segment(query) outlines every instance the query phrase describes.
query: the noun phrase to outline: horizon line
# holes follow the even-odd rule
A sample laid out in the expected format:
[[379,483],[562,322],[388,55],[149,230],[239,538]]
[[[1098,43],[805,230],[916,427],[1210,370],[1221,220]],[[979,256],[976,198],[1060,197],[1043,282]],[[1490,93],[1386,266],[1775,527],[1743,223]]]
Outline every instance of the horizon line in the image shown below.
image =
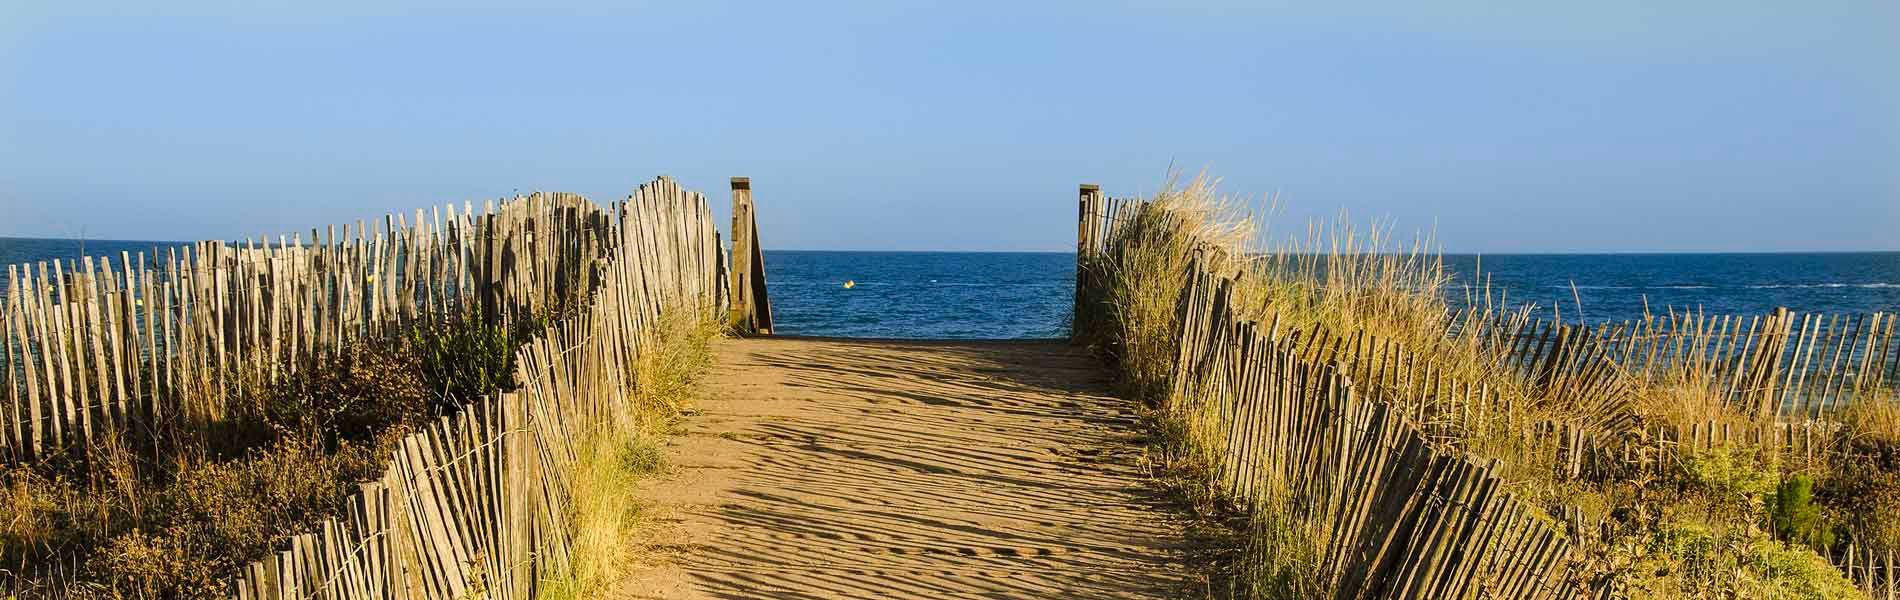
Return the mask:
[[[1844,250],[1635,250],[1576,251],[1510,251],[1492,252],[1450,251],[1436,253],[1441,256],[1592,256],[1615,255],[1740,255],[1807,254],[1900,254],[1900,248],[1886,249]],[[936,249],[824,249],[802,248],[763,248],[764,252],[846,252],[869,253],[956,253],[979,254],[1075,254],[1075,250],[958,250]],[[1410,254],[1409,250],[1378,253],[1381,254]]]
[[[1547,250],[1485,252],[1481,251],[1442,251],[1436,253],[1441,256],[1590,256],[1613,255],[1763,255],[1786,254],[1877,254],[1900,253],[1900,247],[1884,249],[1824,250],[1802,249],[1774,250]],[[981,250],[959,249],[897,249],[879,248],[875,249],[853,248],[822,249],[816,248],[768,248],[764,252],[848,252],[871,253],[956,253],[979,254],[1074,254],[1076,250],[1015,250],[999,249]],[[202,241],[242,242],[236,239],[218,240],[155,240],[48,237],[0,236],[0,240],[16,240],[97,243],[191,244]],[[1409,251],[1380,252],[1380,254],[1409,254]]]

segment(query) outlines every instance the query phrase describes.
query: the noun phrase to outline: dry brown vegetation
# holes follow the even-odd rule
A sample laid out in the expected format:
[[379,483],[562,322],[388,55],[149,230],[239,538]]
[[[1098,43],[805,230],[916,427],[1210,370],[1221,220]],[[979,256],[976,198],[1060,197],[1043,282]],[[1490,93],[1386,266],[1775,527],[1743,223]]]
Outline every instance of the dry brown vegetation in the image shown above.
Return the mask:
[[[161,446],[133,449],[114,444],[90,448],[87,454],[10,468],[0,479],[0,584],[22,597],[224,598],[239,567],[269,555],[286,535],[315,529],[324,519],[338,515],[358,484],[381,476],[396,442],[419,426],[456,409],[462,398],[512,389],[513,353],[539,327],[531,323],[511,328],[491,327],[469,318],[421,328],[408,335],[356,342],[332,360],[309,361],[280,383],[250,387],[236,414],[212,431],[168,431]],[[689,319],[673,311],[656,327],[654,349],[627,367],[635,386],[632,421],[597,431],[582,444],[569,520],[575,558],[541,589],[547,598],[589,598],[604,592],[632,557],[625,538],[640,517],[629,482],[663,469],[663,440],[677,418],[691,404],[695,381],[710,362],[709,341],[721,334],[714,318]]]
[[[1568,426],[1599,434],[1599,439],[1646,443],[1645,433],[1710,421],[1759,425],[1765,417],[1728,405],[1711,381],[1708,363],[1678,360],[1665,368],[1614,368],[1595,373],[1545,372],[1530,377],[1511,366],[1513,346],[1496,340],[1530,318],[1531,308],[1513,306],[1487,289],[1447,290],[1450,279],[1428,236],[1397,245],[1385,226],[1356,230],[1341,220],[1260,252],[1247,244],[1257,236],[1244,203],[1218,195],[1211,179],[1170,184],[1134,210],[1109,243],[1115,250],[1083,264],[1082,283],[1102,291],[1100,301],[1079,308],[1076,327],[1118,368],[1124,388],[1153,407],[1165,463],[1184,487],[1195,488],[1221,452],[1211,436],[1218,417],[1170,394],[1179,301],[1192,259],[1216,271],[1245,272],[1236,300],[1254,321],[1347,339],[1362,335],[1391,345],[1346,345],[1347,362],[1402,361],[1403,370],[1489,390],[1482,394],[1400,394],[1407,412],[1438,446],[1495,461],[1508,489],[1543,509],[1548,519],[1572,523],[1596,589],[1632,597],[1768,598],[1857,596],[1848,582],[1820,555],[1852,542],[1881,553],[1900,542],[1892,516],[1900,507],[1900,414],[1891,389],[1875,390],[1829,415],[1843,430],[1813,461],[1748,446],[1676,453],[1648,469],[1599,468],[1589,477],[1572,477],[1552,449],[1545,427]],[[1268,505],[1254,510],[1246,550],[1236,561],[1235,593],[1252,597],[1293,598],[1325,594],[1312,587],[1311,545],[1325,533]],[[1462,293],[1467,309],[1455,308],[1445,297]],[[1191,495],[1212,499],[1218,490],[1189,489]],[[1684,355],[1709,341],[1690,338]]]
[[[512,352],[534,327],[503,328],[466,318],[446,320],[401,336],[353,342],[336,356],[302,361],[296,372],[275,383],[246,385],[230,415],[214,424],[171,422],[154,431],[125,432],[100,438],[106,443],[34,463],[14,466],[0,476],[0,503],[7,517],[0,520],[0,587],[26,597],[222,598],[239,566],[267,556],[282,536],[311,529],[339,512],[358,482],[380,477],[396,441],[416,427],[455,408],[463,398],[512,388]],[[468,365],[488,365],[485,377],[471,377]],[[141,447],[130,447],[122,440],[143,440]]]

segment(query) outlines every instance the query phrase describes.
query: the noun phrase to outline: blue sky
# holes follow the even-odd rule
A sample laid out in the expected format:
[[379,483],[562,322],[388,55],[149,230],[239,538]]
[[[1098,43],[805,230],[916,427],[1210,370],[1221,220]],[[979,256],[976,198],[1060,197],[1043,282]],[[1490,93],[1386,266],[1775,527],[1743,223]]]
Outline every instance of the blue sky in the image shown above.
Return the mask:
[[1283,234],[1318,216],[1391,220],[1399,230],[1434,229],[1447,250],[1485,252],[1900,250],[1900,2],[1655,2],[1614,0],[1588,3],[1357,3],[1347,8],[1268,3],[690,3],[529,7],[490,3],[167,3],[160,9],[79,2],[0,3],[0,236],[166,239],[233,238],[375,217],[392,210],[541,189],[579,192],[604,202],[661,173],[709,193],[723,216],[728,176],[752,176],[768,249],[1057,250],[1073,247],[1075,185],[1093,181],[1118,194],[1153,192],[1171,165],[1220,175],[1224,190],[1248,197],[1282,196],[1273,224]]

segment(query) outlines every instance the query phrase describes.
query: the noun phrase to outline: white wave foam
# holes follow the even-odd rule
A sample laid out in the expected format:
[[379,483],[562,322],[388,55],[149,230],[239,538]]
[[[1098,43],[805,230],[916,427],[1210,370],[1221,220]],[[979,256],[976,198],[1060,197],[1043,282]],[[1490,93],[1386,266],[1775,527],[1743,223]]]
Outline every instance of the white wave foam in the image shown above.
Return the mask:
[[[1875,283],[1817,283],[1795,284],[1763,284],[1736,286],[1692,285],[1666,285],[1644,286],[1614,285],[1576,285],[1576,289],[1587,290],[1669,289],[1713,289],[1717,288],[1732,289],[1839,289],[1843,288],[1866,289],[1900,289],[1900,283],[1877,282]],[[1552,289],[1568,290],[1572,287],[1568,285],[1551,285]]]
[[1824,283],[1802,284],[1769,284],[1744,286],[1750,289],[1811,289],[1834,288],[1882,289],[1900,288],[1900,283],[1875,282],[1877,283]]

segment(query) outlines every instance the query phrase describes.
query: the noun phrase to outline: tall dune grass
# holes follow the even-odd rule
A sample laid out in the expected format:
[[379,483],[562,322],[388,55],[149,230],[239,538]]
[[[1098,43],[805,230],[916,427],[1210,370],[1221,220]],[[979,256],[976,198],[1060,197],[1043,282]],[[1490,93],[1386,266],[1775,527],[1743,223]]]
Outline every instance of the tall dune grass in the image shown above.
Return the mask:
[[634,531],[645,518],[636,494],[636,482],[665,470],[665,440],[681,413],[693,404],[697,381],[711,362],[710,341],[724,334],[718,319],[711,315],[696,315],[688,310],[665,310],[648,348],[628,369],[634,387],[631,412],[593,432],[580,442],[574,475],[568,523],[572,544],[568,565],[555,565],[555,575],[544,583],[540,596],[545,600],[580,600],[613,596],[615,585],[633,563],[641,558],[633,544]]
[[[1646,478],[1581,481],[1564,476],[1542,427],[1565,423],[1608,428],[1606,437],[1638,431],[1652,424],[1718,417],[1740,418],[1714,400],[1705,375],[1689,370],[1646,374],[1618,368],[1599,371],[1607,391],[1590,398],[1548,375],[1528,378],[1511,366],[1511,346],[1495,339],[1531,318],[1533,307],[1515,307],[1483,285],[1450,291],[1450,278],[1431,235],[1400,241],[1387,224],[1357,228],[1342,217],[1257,252],[1258,224],[1244,202],[1220,193],[1205,174],[1182,183],[1178,176],[1129,214],[1099,255],[1082,257],[1078,283],[1096,292],[1074,317],[1080,336],[1114,365],[1124,391],[1148,406],[1159,437],[1162,463],[1190,498],[1217,505],[1211,476],[1222,457],[1220,414],[1196,390],[1173,385],[1180,300],[1192,262],[1216,272],[1242,273],[1231,298],[1245,318],[1290,330],[1387,339],[1398,352],[1346,356],[1349,361],[1401,361],[1399,388],[1446,379],[1488,392],[1445,396],[1382,388],[1387,382],[1355,381],[1364,392],[1399,405],[1437,447],[1497,462],[1494,471],[1511,491],[1548,513],[1606,524],[1607,536],[1583,530],[1584,561],[1620,590],[1652,588],[1679,595],[1726,584],[1722,578],[1760,583],[1722,588],[1744,598],[1768,589],[1807,590],[1825,597],[1846,588],[1843,579],[1810,551],[1761,533],[1773,490],[1750,486],[1739,497],[1724,491],[1735,487],[1685,469],[1660,480]],[[1329,532],[1290,509],[1293,495],[1268,493],[1241,528],[1247,542],[1232,566],[1232,593],[1245,598],[1326,597],[1316,560]],[[1679,507],[1714,498],[1737,503],[1720,518],[1691,516]],[[1877,431],[1892,419],[1886,412],[1862,411],[1858,428]],[[1687,565],[1730,565],[1728,575],[1705,569],[1684,577]],[[1862,452],[1857,465],[1879,465],[1881,454]],[[1750,466],[1779,479],[1780,463]],[[1447,294],[1463,293],[1465,309],[1453,309]]]
[[[1220,412],[1194,390],[1174,391],[1172,379],[1179,342],[1179,303],[1192,263],[1215,272],[1236,272],[1258,268],[1249,244],[1257,232],[1243,201],[1216,194],[1215,181],[1202,175],[1183,183],[1174,178],[1118,227],[1104,254],[1085,257],[1079,273],[1084,285],[1100,293],[1076,318],[1081,337],[1113,363],[1123,390],[1150,407],[1149,420],[1159,435],[1159,466],[1177,488],[1205,513],[1214,514],[1221,495],[1211,476],[1222,457]],[[1224,576],[1227,594],[1274,598],[1307,598],[1321,595],[1316,537],[1324,538],[1323,525],[1291,509],[1290,495],[1267,494],[1269,501],[1236,526],[1244,545]]]
[[1094,303],[1080,307],[1084,314],[1076,316],[1077,330],[1087,333],[1083,338],[1117,363],[1123,385],[1135,396],[1151,402],[1164,402],[1176,350],[1177,301],[1186,285],[1189,261],[1200,259],[1209,270],[1245,269],[1248,261],[1247,244],[1256,231],[1241,201],[1216,195],[1216,182],[1202,175],[1182,184],[1177,176],[1120,227],[1108,254],[1085,257],[1078,274],[1087,286],[1102,293]]

